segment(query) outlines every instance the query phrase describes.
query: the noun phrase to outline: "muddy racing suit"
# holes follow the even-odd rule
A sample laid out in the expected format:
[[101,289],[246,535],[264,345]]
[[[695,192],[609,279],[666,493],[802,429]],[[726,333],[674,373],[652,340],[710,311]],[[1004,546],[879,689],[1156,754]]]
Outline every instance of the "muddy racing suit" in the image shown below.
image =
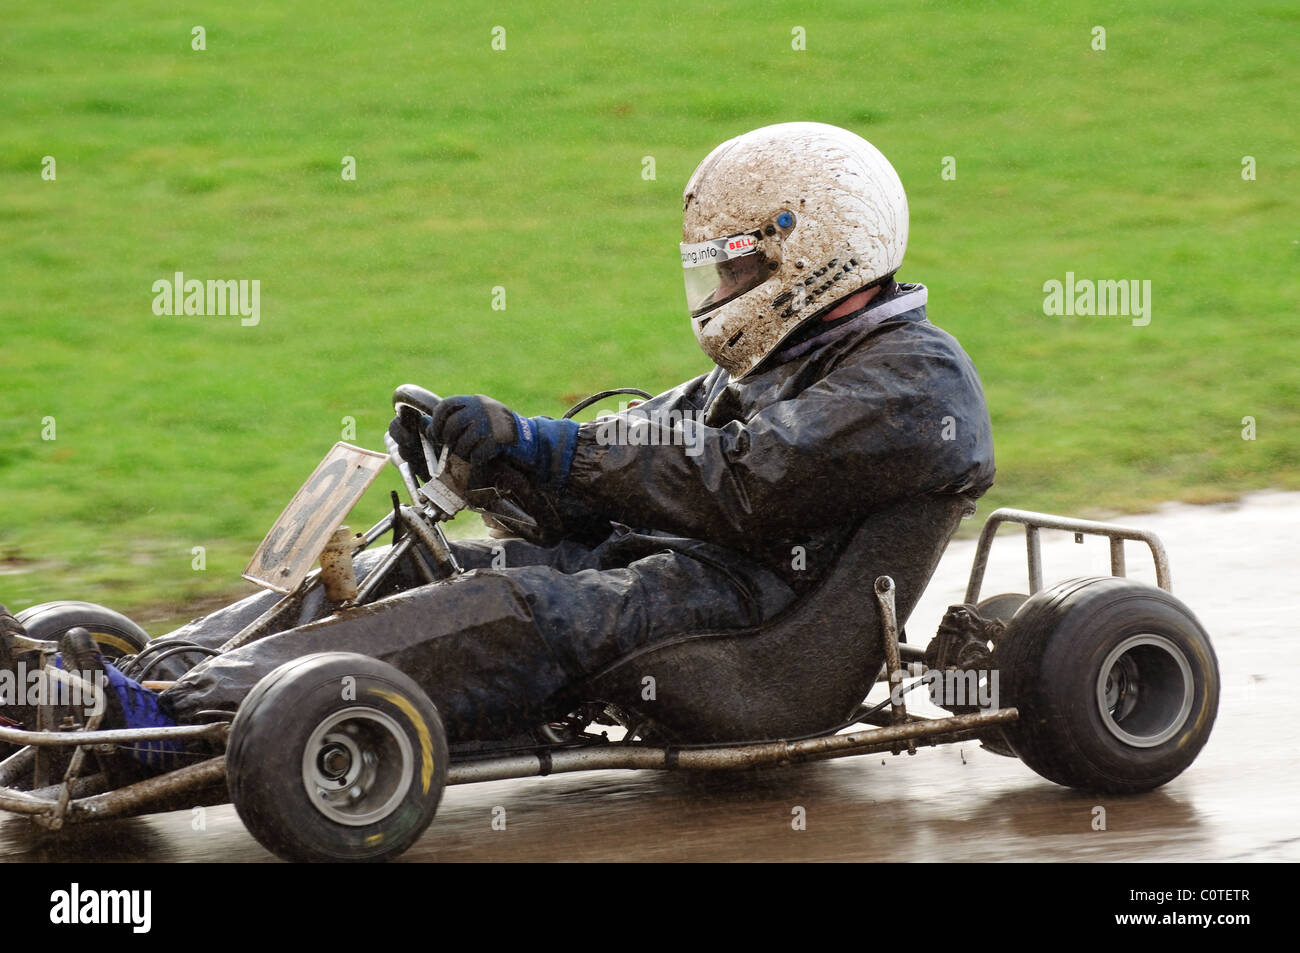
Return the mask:
[[[162,695],[162,702],[181,722],[206,710],[234,710],[259,679],[287,660],[317,651],[355,651],[383,659],[415,678],[438,707],[452,742],[508,736],[573,711],[582,681],[630,652],[684,633],[754,626],[777,615],[827,571],[856,525],[892,504],[911,498],[979,497],[992,482],[994,471],[990,423],[978,375],[957,341],[925,319],[926,288],[901,284],[852,315],[805,329],[761,367],[735,383],[720,368],[675,387],[616,419],[583,423],[563,494],[538,489],[527,508],[550,528],[546,540],[452,541],[454,552],[468,572],[437,583],[409,587],[343,618],[312,621],[199,663]],[[173,635],[218,646],[279,598],[265,592],[196,621]],[[376,564],[380,551],[358,557],[359,576]]]

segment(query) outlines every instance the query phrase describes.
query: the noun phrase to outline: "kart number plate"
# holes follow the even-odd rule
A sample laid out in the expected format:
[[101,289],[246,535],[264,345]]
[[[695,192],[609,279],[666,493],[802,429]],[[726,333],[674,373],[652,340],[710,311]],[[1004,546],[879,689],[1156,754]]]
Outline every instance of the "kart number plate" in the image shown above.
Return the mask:
[[245,579],[277,592],[290,593],[303,581],[331,536],[389,461],[388,455],[362,449],[340,441],[329,452],[280,515],[254,554],[243,574]]

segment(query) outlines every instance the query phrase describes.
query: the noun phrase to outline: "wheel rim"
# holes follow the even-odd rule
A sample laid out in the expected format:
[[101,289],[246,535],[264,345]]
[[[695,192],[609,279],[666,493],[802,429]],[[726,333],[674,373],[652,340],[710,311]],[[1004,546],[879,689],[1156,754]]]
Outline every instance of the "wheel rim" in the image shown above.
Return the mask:
[[99,647],[104,657],[110,661],[128,655],[134,655],[138,650],[134,644],[118,634],[91,629],[92,637]]
[[1126,744],[1142,748],[1155,747],[1175,736],[1185,723],[1191,711],[1194,693],[1194,684],[1191,666],[1184,652],[1167,637],[1144,633],[1127,638],[1109,653],[1099,671],[1096,686],[1096,698],[1102,721],[1111,734]]
[[414,776],[414,759],[410,741],[397,723],[383,712],[371,708],[353,707],[335,713],[317,725],[303,751],[302,777],[310,802],[331,821],[350,826],[362,826],[375,823],[391,814],[404,800]]

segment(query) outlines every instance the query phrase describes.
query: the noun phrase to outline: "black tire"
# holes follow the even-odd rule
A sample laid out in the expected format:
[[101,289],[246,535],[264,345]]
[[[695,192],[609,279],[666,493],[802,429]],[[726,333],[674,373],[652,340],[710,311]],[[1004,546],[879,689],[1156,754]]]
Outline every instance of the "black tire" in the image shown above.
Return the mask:
[[[260,680],[241,705],[232,726],[227,752],[227,786],[241,820],[261,844],[283,859],[297,861],[382,861],[401,854],[421,836],[436,812],[446,778],[448,755],[444,730],[436,708],[415,682],[387,663],[358,654],[329,651],[286,662]],[[352,789],[363,791],[359,799],[341,796]]]
[[[997,620],[1009,622],[1029,598],[1028,594],[1018,593],[1001,593],[981,600],[975,608],[981,617],[987,620]],[[984,750],[1003,757],[1019,758],[1006,738],[1002,727],[994,726],[980,736],[981,745]]]
[[1191,611],[1173,595],[1152,586],[1118,577],[1072,579],[1033,595],[1014,617],[993,653],[1000,673],[1000,705],[1019,709],[1019,720],[1005,727],[1004,734],[1018,756],[1038,774],[1059,784],[1102,793],[1137,793],[1166,784],[1190,765],[1210,735],[1218,706],[1219,672],[1210,639]]
[[106,659],[113,661],[124,656],[137,654],[149,643],[150,637],[141,627],[124,615],[100,605],[81,601],[56,601],[29,607],[16,615],[17,620],[22,623],[31,637],[56,642],[70,629],[79,626],[84,627],[91,632]]

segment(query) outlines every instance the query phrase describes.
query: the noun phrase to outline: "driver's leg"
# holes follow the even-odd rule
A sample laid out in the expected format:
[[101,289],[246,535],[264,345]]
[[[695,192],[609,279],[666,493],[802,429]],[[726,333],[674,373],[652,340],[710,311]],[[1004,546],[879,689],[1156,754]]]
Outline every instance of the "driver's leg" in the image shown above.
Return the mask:
[[462,539],[449,541],[450,548],[463,569],[496,569],[543,565],[550,566],[568,574],[586,568],[597,568],[598,556],[590,547],[571,540],[563,540],[551,546],[538,545],[519,538]]
[[[493,539],[452,540],[448,543],[463,569],[484,569],[538,565],[549,565],[567,573],[596,565],[592,549],[575,542],[563,541],[553,546],[540,546],[521,539]],[[154,641],[188,642],[211,649],[217,649],[276,604],[283,596],[273,591],[261,591],[192,621]],[[196,653],[172,655],[150,673],[150,678],[163,681],[176,679],[206,656]],[[300,625],[328,614],[332,609],[325,603],[323,590],[308,596],[293,624]],[[408,561],[393,568],[391,581],[384,585],[394,590],[412,588],[425,584]],[[383,558],[391,547],[382,545],[365,551],[355,558],[356,577],[360,583]],[[425,552],[426,560],[432,566],[432,556]]]
[[770,618],[794,597],[778,578],[758,568],[748,573],[698,560],[679,552],[662,549],[622,567],[566,572],[548,565],[481,570],[397,594],[358,612],[301,626],[199,664],[163,695],[163,702],[182,722],[207,709],[234,710],[259,679],[286,661],[319,651],[352,651],[383,659],[415,679],[437,704],[452,741],[504,737],[564,714],[575,700],[567,696],[568,687],[633,650],[683,632],[748,626]]

